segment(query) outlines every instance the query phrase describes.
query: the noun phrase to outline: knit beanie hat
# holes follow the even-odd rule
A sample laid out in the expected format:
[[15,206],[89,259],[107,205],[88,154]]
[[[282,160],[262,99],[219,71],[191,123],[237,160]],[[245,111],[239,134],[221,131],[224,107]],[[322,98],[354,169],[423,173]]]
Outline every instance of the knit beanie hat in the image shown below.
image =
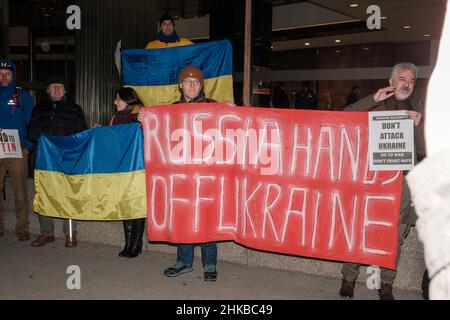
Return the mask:
[[66,86],[66,85],[64,77],[58,74],[52,74],[47,78],[46,85],[47,89],[49,85],[54,84],[60,84],[64,85],[65,88]]
[[180,71],[179,78],[179,83],[180,83],[187,78],[194,78],[200,81],[202,89],[203,87],[204,89],[204,77],[202,71],[198,67],[191,65],[184,68]]
[[175,25],[174,20],[170,14],[166,13],[162,15],[159,20],[159,26],[161,26],[164,21],[169,20],[171,21],[173,25]]

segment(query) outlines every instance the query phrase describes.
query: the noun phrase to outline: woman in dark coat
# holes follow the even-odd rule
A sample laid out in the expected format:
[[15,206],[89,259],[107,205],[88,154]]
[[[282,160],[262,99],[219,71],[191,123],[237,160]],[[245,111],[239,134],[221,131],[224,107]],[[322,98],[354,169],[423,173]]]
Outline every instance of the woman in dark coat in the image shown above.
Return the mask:
[[[142,103],[134,89],[127,87],[121,88],[116,91],[116,98],[114,102],[116,107],[116,111],[111,121],[110,125],[126,124],[138,121],[137,117]],[[120,257],[124,257],[133,258],[138,256],[142,251],[142,239],[145,226],[145,218],[137,219],[123,220],[123,224],[125,240],[125,245],[123,249],[119,254]]]

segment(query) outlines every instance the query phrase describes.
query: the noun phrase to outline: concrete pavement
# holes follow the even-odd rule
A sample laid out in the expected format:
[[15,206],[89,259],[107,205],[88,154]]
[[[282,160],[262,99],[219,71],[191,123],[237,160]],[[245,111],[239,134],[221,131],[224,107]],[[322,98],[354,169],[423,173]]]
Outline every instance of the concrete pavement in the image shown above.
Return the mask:
[[[340,280],[295,272],[249,266],[221,261],[218,262],[218,282],[204,282],[200,259],[195,258],[194,271],[175,278],[167,278],[162,275],[163,270],[174,262],[175,258],[173,254],[145,251],[136,259],[118,258],[119,248],[103,244],[81,241],[76,248],[64,248],[64,239],[56,239],[56,242],[38,248],[30,247],[31,241],[19,242],[11,231],[7,231],[0,239],[0,299],[52,299],[73,300],[84,299],[91,300],[118,299],[133,300],[137,299],[162,300],[292,300],[341,299],[338,295]],[[370,290],[362,283],[357,283],[355,299],[369,300],[378,299],[376,290]],[[80,270],[80,279],[81,289],[69,290],[66,283],[77,284],[73,280],[74,271],[67,273],[68,266],[78,266]],[[395,298],[404,300],[422,299],[419,293],[394,289]],[[31,235],[33,240],[37,235]]]
[[[233,242],[223,242],[218,244],[218,254],[219,266],[223,262],[240,265],[244,268],[256,267],[276,269],[281,271],[296,272],[307,274],[321,278],[334,279],[339,282],[341,277],[341,263],[333,261],[308,258],[262,251],[248,248]],[[403,246],[398,266],[397,277],[393,288],[420,293],[422,276],[425,268],[423,254],[423,248],[418,238],[416,231],[413,227]],[[123,242],[123,227],[121,221],[78,221],[78,228],[79,240],[83,242],[115,247],[118,252]],[[5,228],[10,231],[14,230],[16,222],[14,210],[14,202],[13,191],[7,178],[6,197],[7,201],[3,203],[5,211]],[[146,254],[158,253],[172,255],[176,254],[176,247],[171,245],[151,243],[145,245]],[[29,211],[30,231],[35,234],[40,232],[40,228],[37,215]],[[362,267],[358,281],[364,286],[369,276],[367,268]],[[61,219],[55,219],[55,236],[60,238],[63,234]],[[33,203],[34,191],[33,179],[28,179],[29,204]],[[200,248],[196,247],[195,256],[200,258]],[[155,272],[159,274],[161,270]]]

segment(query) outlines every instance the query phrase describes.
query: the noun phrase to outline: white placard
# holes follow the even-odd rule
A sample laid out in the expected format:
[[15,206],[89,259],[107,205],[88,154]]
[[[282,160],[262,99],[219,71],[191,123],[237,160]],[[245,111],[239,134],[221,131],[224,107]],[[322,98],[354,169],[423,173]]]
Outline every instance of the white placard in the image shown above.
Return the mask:
[[414,165],[414,135],[413,120],[406,115],[406,111],[401,111],[369,112],[369,150],[370,170],[411,170]]
[[22,153],[19,135],[18,130],[14,129],[0,129],[0,159],[9,158],[22,158]]

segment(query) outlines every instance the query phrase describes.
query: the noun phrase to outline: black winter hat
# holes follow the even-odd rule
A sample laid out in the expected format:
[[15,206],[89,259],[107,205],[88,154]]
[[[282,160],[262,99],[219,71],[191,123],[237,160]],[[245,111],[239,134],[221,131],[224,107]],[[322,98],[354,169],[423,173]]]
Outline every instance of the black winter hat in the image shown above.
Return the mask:
[[64,77],[58,74],[51,74],[47,79],[46,83],[46,87],[47,87],[52,84],[63,84],[65,88],[66,86],[66,85]]
[[159,26],[161,26],[164,21],[168,20],[172,21],[172,22],[175,26],[174,20],[170,14],[166,13],[162,15],[159,20]]

